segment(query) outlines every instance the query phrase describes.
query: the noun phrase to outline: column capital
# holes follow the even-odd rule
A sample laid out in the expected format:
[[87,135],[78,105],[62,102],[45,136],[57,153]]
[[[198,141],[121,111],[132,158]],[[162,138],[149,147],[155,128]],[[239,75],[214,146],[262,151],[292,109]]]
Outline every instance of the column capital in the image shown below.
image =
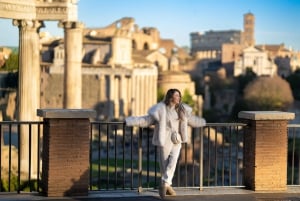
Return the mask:
[[84,23],[77,21],[59,21],[58,26],[58,27],[66,29],[71,29],[71,28],[75,29],[78,28],[82,28],[80,29],[84,28]]
[[14,26],[18,26],[19,28],[31,30],[30,29],[37,30],[41,29],[39,28],[45,27],[44,23],[43,21],[35,20],[27,20],[23,19],[21,20],[15,19],[14,18],[12,23]]

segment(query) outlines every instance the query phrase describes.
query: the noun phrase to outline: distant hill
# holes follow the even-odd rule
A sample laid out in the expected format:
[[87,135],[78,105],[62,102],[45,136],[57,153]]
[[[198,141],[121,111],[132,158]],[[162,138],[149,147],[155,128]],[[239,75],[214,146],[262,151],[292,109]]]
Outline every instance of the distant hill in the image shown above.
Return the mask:
[[19,49],[19,47],[17,46],[8,46],[6,47],[12,49],[13,54],[14,53],[18,53]]
[[5,47],[11,49],[13,53],[18,53],[19,49],[19,47],[17,46],[0,46],[1,47]]

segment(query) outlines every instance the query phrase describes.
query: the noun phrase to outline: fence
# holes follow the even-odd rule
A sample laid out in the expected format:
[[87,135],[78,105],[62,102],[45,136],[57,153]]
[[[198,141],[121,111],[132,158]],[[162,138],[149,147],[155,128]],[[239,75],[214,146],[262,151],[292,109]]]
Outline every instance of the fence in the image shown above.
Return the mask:
[[[90,135],[90,191],[126,189],[150,189],[157,188],[159,182],[160,174],[158,166],[158,159],[155,146],[151,143],[153,128],[148,128],[126,127],[123,122],[92,122]],[[195,188],[225,186],[239,187],[243,186],[243,137],[245,124],[237,123],[208,123],[206,127],[199,129],[191,129],[190,136],[190,142],[183,145],[181,154],[176,171],[173,185],[179,188]],[[0,152],[1,157],[0,162],[1,167],[0,176],[1,181],[0,188],[0,192],[9,192],[36,191],[40,192],[41,159],[43,122],[0,122],[0,130],[1,134],[0,143],[1,147]],[[296,124],[288,124],[288,131],[288,185],[300,185],[300,158],[300,125]],[[29,142],[25,149],[20,149],[21,143]]]
[[[93,121],[91,129],[91,144],[90,159],[91,163],[90,176],[90,190],[130,189],[155,188],[158,186],[160,179],[160,174],[158,166],[158,160],[156,148],[151,142],[153,132],[153,128],[128,128],[122,123],[118,122],[102,123]],[[199,129],[191,129],[190,142],[183,145],[181,154],[175,174],[173,186],[180,187],[201,188],[204,186],[242,186],[242,160],[243,128],[246,124],[236,123],[216,124],[209,123],[206,127]]]
[[6,122],[0,122],[0,157],[0,167],[1,165],[0,174],[0,192],[16,192],[20,193],[20,191],[39,191],[40,187],[39,187],[41,164],[41,146],[42,134],[43,122],[36,121],[28,122],[24,121],[20,122],[8,121]]

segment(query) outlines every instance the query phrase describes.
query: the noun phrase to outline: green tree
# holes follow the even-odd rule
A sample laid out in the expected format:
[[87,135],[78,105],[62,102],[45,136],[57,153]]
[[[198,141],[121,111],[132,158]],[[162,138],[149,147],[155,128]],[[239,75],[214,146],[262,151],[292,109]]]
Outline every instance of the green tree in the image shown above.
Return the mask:
[[257,76],[252,70],[252,68],[246,68],[246,73],[244,75],[240,75],[237,77],[238,85],[238,94],[243,95],[243,92],[246,86],[252,81],[256,78],[257,78]]
[[19,60],[18,56],[19,57],[18,53],[12,52],[9,57],[6,61],[3,68],[2,69],[2,70],[7,71],[14,71],[18,70],[19,66]]
[[277,77],[260,77],[249,83],[246,87],[244,91],[244,100],[246,101],[247,107],[251,110],[285,110],[292,104],[294,100],[293,98],[291,89],[288,82],[280,77],[276,76]]
[[195,105],[194,100],[193,102],[193,98],[192,96],[187,89],[185,89],[183,94],[182,97],[182,102],[186,103],[187,104],[192,107],[196,106]]
[[158,88],[157,93],[157,102],[159,102],[163,100],[165,95],[165,94],[162,88]]
[[286,78],[290,85],[293,93],[293,95],[296,100],[300,100],[300,87],[299,89],[300,83],[300,69],[297,70],[292,74]]

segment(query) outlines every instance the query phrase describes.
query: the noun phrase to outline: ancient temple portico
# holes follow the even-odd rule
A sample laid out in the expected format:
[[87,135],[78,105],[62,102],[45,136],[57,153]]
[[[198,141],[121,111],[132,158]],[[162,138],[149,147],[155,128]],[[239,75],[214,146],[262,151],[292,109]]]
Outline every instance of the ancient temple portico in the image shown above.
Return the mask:
[[[33,121],[38,120],[36,112],[40,107],[40,57],[39,30],[43,25],[45,21],[58,21],[61,26],[64,30],[66,43],[65,59],[65,69],[64,92],[65,108],[81,108],[81,42],[80,42],[83,24],[77,21],[77,0],[9,0],[0,0],[0,18],[12,19],[13,25],[19,28],[19,82],[17,99],[18,99],[17,119],[20,121]],[[28,153],[28,143],[24,135],[21,139],[21,153]],[[33,139],[31,146],[37,146],[37,139]],[[22,161],[28,161],[28,155],[21,158]],[[32,167],[36,167],[36,159],[32,160]],[[22,166],[29,163],[24,162],[21,167],[26,171],[28,168]],[[79,42],[74,45],[75,41]]]

